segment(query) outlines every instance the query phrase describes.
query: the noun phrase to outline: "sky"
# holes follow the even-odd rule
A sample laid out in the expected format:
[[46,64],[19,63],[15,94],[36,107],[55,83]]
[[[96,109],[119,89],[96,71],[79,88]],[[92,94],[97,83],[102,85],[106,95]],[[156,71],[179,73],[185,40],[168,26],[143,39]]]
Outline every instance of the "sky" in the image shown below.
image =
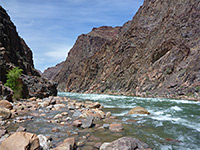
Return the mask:
[[25,41],[31,49],[33,53],[33,57],[35,68],[42,71],[48,67],[54,66],[60,62],[65,60],[70,49],[71,49],[79,35],[89,33],[93,27],[108,26],[121,26],[129,20],[131,20],[139,8],[143,4],[143,0],[0,0],[0,4],[7,12],[16,26],[19,34]]

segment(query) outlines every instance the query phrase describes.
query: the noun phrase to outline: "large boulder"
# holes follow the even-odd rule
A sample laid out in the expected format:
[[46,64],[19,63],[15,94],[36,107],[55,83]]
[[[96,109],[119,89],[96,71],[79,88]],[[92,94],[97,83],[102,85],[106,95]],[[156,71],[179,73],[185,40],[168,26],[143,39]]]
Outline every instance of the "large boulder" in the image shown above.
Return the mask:
[[40,145],[39,140],[36,134],[25,132],[17,132],[13,134],[7,138],[1,143],[0,148],[2,150],[38,150],[40,149]]
[[13,90],[6,86],[5,87],[1,81],[0,82],[0,99],[4,99],[10,101],[12,101],[13,91]]
[[145,108],[138,106],[136,107],[135,107],[128,112],[128,114],[148,114],[149,115],[150,114]]
[[43,98],[51,96],[56,96],[57,94],[57,84],[55,82],[49,81],[47,79],[35,76],[31,76],[23,75],[19,78],[21,78],[23,86],[23,96],[24,98],[31,97]]
[[106,143],[102,144],[102,147],[101,145],[100,150],[136,150],[134,149],[141,150],[150,150],[150,147],[145,143],[135,138],[127,137],[123,137],[121,138],[116,140],[110,143]]
[[9,101],[5,100],[0,100],[0,107],[3,107],[7,109],[12,110],[13,108],[13,106]]

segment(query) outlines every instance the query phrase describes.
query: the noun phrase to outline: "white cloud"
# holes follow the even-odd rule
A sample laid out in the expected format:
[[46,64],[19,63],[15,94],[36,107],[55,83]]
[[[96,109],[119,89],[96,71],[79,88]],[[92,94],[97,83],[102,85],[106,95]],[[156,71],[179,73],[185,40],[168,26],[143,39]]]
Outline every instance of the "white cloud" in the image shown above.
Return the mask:
[[68,53],[71,48],[70,46],[59,46],[61,45],[51,48],[51,51],[47,51],[45,54],[44,52],[45,56],[49,57],[51,57],[47,59],[63,60],[66,59]]

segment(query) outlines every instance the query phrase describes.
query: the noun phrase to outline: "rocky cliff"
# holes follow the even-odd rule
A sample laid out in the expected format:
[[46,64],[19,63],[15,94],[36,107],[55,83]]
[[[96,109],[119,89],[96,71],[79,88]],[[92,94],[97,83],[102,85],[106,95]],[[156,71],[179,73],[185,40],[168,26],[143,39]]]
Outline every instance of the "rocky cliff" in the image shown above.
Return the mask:
[[[71,92],[79,92],[112,93],[135,95],[139,96],[184,97],[198,99],[200,95],[200,12],[200,0],[167,0],[163,1],[159,0],[144,0],[144,4],[140,8],[128,26],[125,24],[114,38],[101,44],[100,49],[93,55],[82,60],[75,70],[70,70],[70,74],[65,71],[62,72],[65,83],[62,89]],[[71,56],[78,64],[80,61],[76,59],[76,55],[81,55],[87,47],[82,46],[87,42],[83,41],[79,50],[74,53],[71,51],[66,61],[65,68],[70,64],[66,62]],[[89,54],[86,50],[85,52]]]
[[93,28],[93,30],[89,33],[80,35],[77,40],[73,47],[68,54],[67,60],[59,64],[54,67],[49,68],[45,70],[42,76],[59,83],[58,88],[60,90],[64,90],[66,87],[66,83],[68,82],[68,78],[69,76],[73,76],[73,78],[76,78],[76,72],[80,72],[79,67],[83,65],[83,60],[92,56],[98,51],[100,50],[101,46],[105,43],[110,41],[113,39],[117,38],[118,33],[120,29],[120,27],[114,27],[116,28],[104,26],[103,27],[97,28]]
[[[18,34],[15,26],[10,19],[10,18],[4,9],[0,6],[0,73],[0,79],[4,84],[6,81],[6,75],[8,70],[12,68],[17,66],[23,69],[23,74],[27,76],[29,76],[29,78],[40,78],[40,75],[38,71],[34,68],[32,56],[32,52],[25,42]],[[51,95],[55,95],[56,86],[57,85],[52,82],[47,85],[42,83],[43,82],[38,82],[38,87],[40,87],[51,86],[48,88],[54,88],[54,90],[53,91],[49,90],[47,91],[43,90],[44,94],[46,92],[50,94]],[[30,92],[29,94],[30,89],[34,89],[36,87],[31,87],[31,83],[30,85],[26,85],[26,83],[22,82],[24,86],[28,87],[30,87],[26,89],[25,88],[23,93],[28,93],[23,95],[25,97],[30,97]],[[34,80],[30,80],[35,84]],[[46,79],[42,79],[40,80],[45,80],[47,83]],[[41,89],[36,89],[39,90]]]

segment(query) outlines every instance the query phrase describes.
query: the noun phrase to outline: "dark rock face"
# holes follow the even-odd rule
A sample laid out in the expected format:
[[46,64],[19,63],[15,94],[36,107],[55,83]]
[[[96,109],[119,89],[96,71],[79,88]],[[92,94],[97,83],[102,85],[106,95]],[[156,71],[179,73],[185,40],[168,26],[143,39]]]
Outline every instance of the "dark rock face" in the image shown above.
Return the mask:
[[[23,69],[23,73],[25,78],[24,81],[28,82],[27,79],[30,79],[29,83],[33,83],[29,85],[28,85],[24,82],[29,94],[32,93],[33,88],[36,91],[40,90],[41,85],[43,87],[47,86],[46,88],[42,88],[43,92],[46,93],[44,92],[51,94],[51,93],[55,93],[55,89],[50,88],[49,85],[52,84],[45,79],[40,78],[40,74],[39,73],[34,67],[32,57],[32,52],[21,37],[19,37],[18,33],[17,33],[15,25],[13,24],[5,10],[0,6],[0,73],[0,79],[4,84],[6,81],[6,75],[8,70],[12,68],[17,66]],[[23,97],[27,96],[28,97],[33,96],[24,94]],[[40,86],[33,87],[33,85],[35,86],[36,84]],[[36,90],[36,88],[39,88],[39,89]],[[38,95],[41,95],[41,91],[40,94]],[[1,92],[0,95],[2,95]],[[38,82],[40,83],[35,83]],[[46,90],[48,91],[43,91]]]
[[2,82],[0,82],[0,99],[2,99],[7,100],[11,102],[12,101],[13,91],[13,90],[8,87],[4,86]]
[[23,73],[27,75],[34,75],[39,76],[39,74],[34,68],[32,57],[32,52],[26,44],[22,38],[20,38],[16,30],[16,28],[15,26],[10,19],[10,18],[4,9],[0,6],[0,61],[0,70],[1,68],[0,80],[4,82],[5,84],[6,78],[5,74],[6,74],[8,69],[13,67],[14,66],[19,66],[22,70],[23,68]]
[[75,44],[72,49],[71,49],[65,62],[63,62],[54,67],[51,68],[44,71],[43,76],[48,78],[59,83],[58,88],[60,90],[65,90],[67,84],[74,80],[77,76],[77,73],[80,72],[79,67],[84,65],[83,62],[86,58],[92,57],[95,53],[99,51],[102,45],[107,42],[112,40],[116,38],[118,33],[120,29],[120,27],[113,28],[111,27],[104,26],[99,28],[94,28],[91,32],[87,34],[83,34],[79,36]]
[[22,91],[24,98],[31,97],[35,97],[42,98],[52,96],[56,96],[57,94],[57,86],[53,81],[49,81],[46,79],[40,77],[34,76],[32,76],[22,75],[21,78],[23,85],[23,93]]
[[126,23],[122,28],[119,28],[118,34],[112,40],[104,42],[104,44],[100,46],[100,50],[96,51],[80,62],[76,56],[79,55],[84,54],[84,50],[89,54],[85,45],[90,44],[82,40],[82,44],[77,44],[80,40],[80,36],[74,47],[79,46],[79,51],[71,50],[68,57],[64,69],[68,68],[69,64],[75,64],[73,63],[68,63],[71,58],[79,64],[75,70],[70,70],[70,74],[61,68],[62,74],[60,78],[64,79],[64,83],[62,88],[66,91],[75,92],[117,93],[144,96],[178,97],[176,96],[199,98],[200,88],[200,21],[200,4],[199,0],[168,0],[164,2],[157,0],[145,0],[143,6],[141,6],[131,22]]

